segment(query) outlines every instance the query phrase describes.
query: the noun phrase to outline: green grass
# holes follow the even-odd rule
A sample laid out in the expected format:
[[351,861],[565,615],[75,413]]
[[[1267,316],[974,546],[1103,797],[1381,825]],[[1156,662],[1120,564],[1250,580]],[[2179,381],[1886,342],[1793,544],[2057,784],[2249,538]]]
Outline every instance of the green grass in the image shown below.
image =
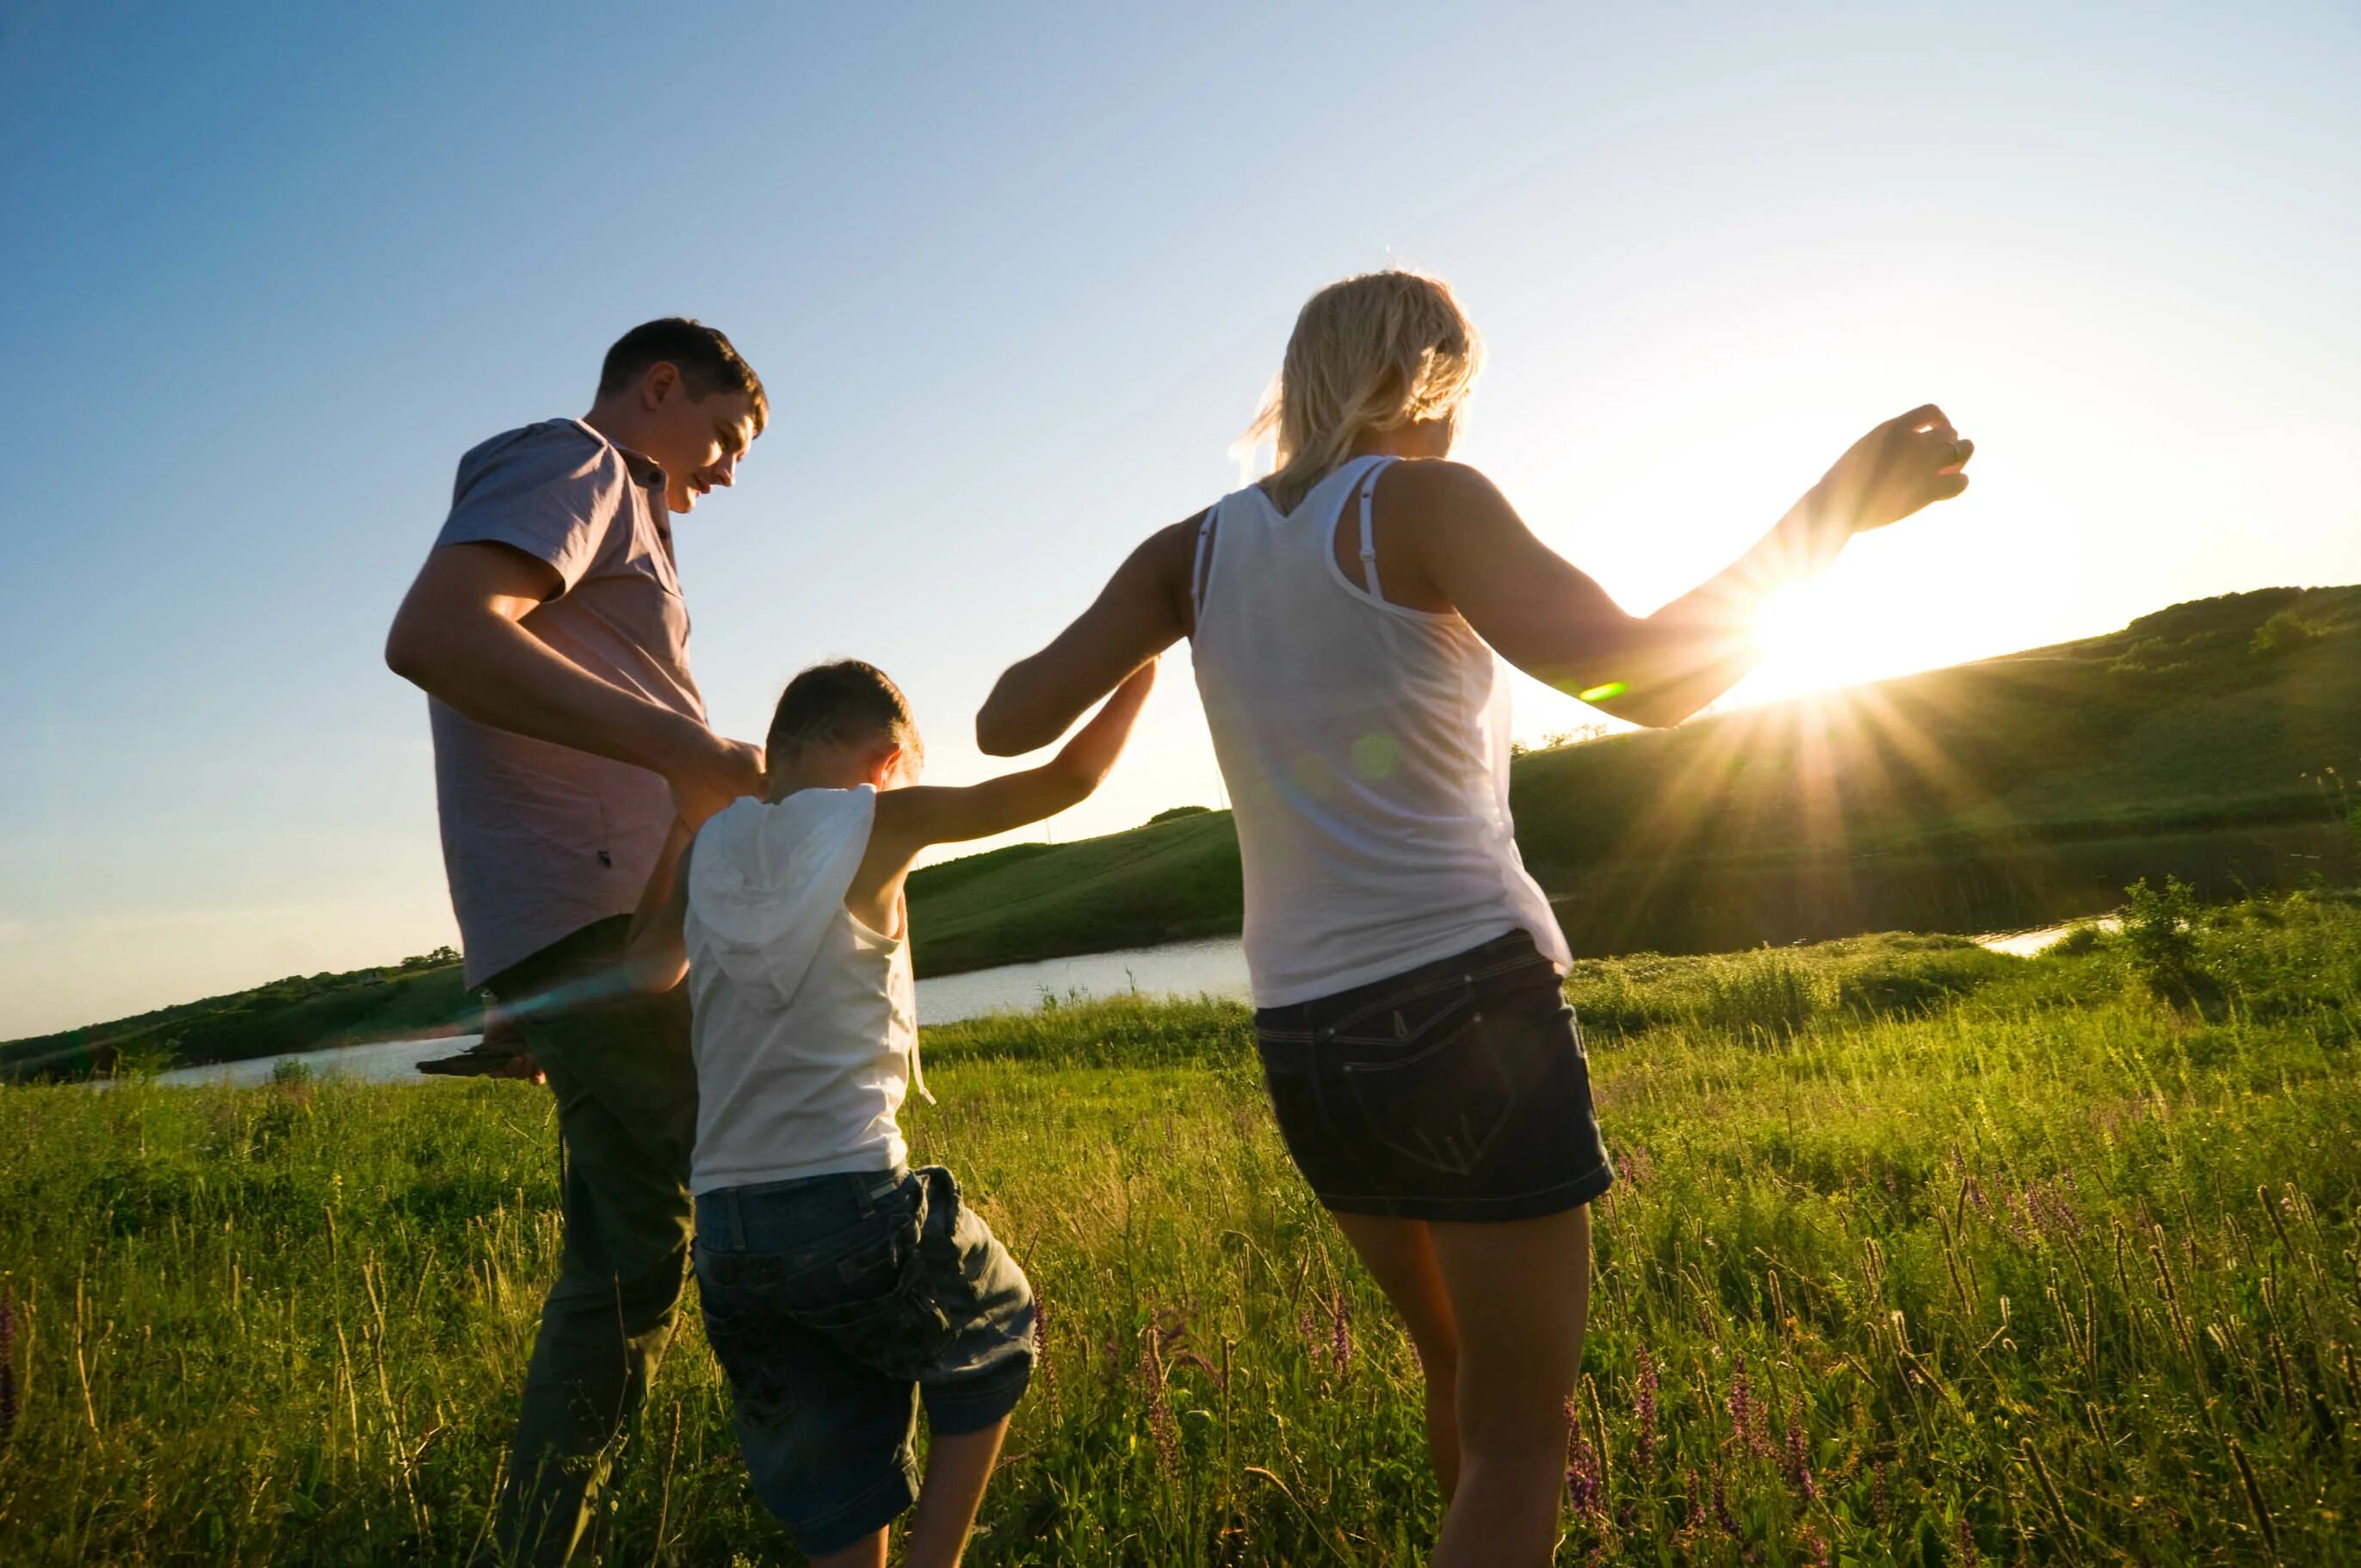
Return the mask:
[[[2361,907],[2323,894],[2202,911],[2185,946],[2191,1006],[2168,1005],[2132,941],[2096,936],[2032,961],[1907,937],[1690,959],[1642,956],[1583,964],[1571,978],[1622,1181],[1598,1208],[1598,1277],[1576,1469],[1604,1475],[1598,1503],[1569,1497],[1563,1562],[1957,1561],[2307,1563],[2351,1560],[2361,1496],[2361,1110],[2352,1046],[2361,1005]],[[478,1537],[557,1235],[549,1101],[520,1084],[293,1084],[252,1090],[0,1090],[0,1298],[15,1303],[13,1427],[0,1440],[0,1562],[454,1563]],[[1417,1563],[1440,1508],[1422,1465],[1412,1358],[1379,1299],[1283,1158],[1263,1106],[1243,1008],[1116,999],[928,1031],[938,1106],[911,1118],[917,1154],[947,1162],[1030,1272],[1046,1304],[1047,1355],[984,1510],[975,1563]],[[598,1531],[602,1562],[793,1562],[746,1489],[716,1371],[692,1321],[664,1368]]]

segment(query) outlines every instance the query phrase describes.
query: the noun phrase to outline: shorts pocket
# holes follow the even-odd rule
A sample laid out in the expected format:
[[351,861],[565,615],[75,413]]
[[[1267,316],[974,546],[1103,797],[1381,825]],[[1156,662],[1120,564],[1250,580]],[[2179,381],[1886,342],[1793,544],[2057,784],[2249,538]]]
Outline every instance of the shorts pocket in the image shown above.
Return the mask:
[[834,1267],[847,1287],[828,1294],[782,1299],[788,1315],[800,1327],[823,1336],[841,1352],[889,1376],[915,1380],[941,1353],[955,1327],[940,1299],[939,1271],[933,1265],[928,1234],[936,1224],[924,1196],[906,1208],[897,1202],[884,1249],[864,1248],[839,1258]]
[[1400,1053],[1345,1061],[1338,1068],[1374,1139],[1399,1157],[1424,1168],[1456,1177],[1472,1175],[1494,1146],[1517,1107],[1518,1086],[1477,1014],[1471,1011],[1463,1022],[1429,1044]]
[[725,1376],[742,1419],[759,1427],[775,1426],[787,1415],[791,1393],[775,1355],[771,1353],[783,1332],[793,1332],[779,1317],[763,1310],[701,1287],[703,1325],[708,1342]]

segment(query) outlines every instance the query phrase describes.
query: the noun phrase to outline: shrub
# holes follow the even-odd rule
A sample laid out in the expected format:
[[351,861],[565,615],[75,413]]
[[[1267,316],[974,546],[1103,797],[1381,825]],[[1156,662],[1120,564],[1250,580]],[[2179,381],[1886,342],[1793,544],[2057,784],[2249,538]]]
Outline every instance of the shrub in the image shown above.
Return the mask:
[[1196,805],[1184,805],[1159,812],[1151,817],[1146,825],[1151,826],[1191,817],[1211,814],[1211,808]]
[[2127,901],[2122,931],[2135,973],[2158,997],[2182,1003],[2189,999],[2195,970],[2197,909],[2192,889],[2169,874],[2161,890],[2152,889],[2145,877],[2127,889]]
[[2320,630],[2299,617],[2292,609],[2283,609],[2274,613],[2263,621],[2249,642],[2249,652],[2258,655],[2268,655],[2290,651],[2317,640],[2322,634]]

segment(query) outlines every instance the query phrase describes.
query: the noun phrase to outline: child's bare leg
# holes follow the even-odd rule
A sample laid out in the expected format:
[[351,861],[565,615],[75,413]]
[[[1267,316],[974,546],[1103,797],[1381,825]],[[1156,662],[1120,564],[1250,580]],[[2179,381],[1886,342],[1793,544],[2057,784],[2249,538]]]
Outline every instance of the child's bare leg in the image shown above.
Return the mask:
[[809,1558],[810,1568],[885,1568],[888,1530],[882,1528],[862,1540],[836,1552]]
[[906,1568],[957,1568],[1008,1425],[1005,1416],[994,1425],[974,1431],[931,1437],[919,1496],[906,1541]]

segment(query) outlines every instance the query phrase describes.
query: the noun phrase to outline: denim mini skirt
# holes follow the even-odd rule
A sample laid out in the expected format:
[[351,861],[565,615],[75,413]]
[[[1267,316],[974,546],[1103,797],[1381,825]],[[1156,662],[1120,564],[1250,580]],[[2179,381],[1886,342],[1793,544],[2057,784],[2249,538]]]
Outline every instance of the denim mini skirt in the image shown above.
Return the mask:
[[1323,1205],[1335,1211],[1438,1222],[1500,1222],[1537,1217],[1583,1206],[1603,1194],[1615,1179],[1593,1108],[1586,1051],[1556,970],[1521,929],[1443,960],[1311,1002],[1257,1011],[1257,1037],[1275,1118],[1290,1153]]

